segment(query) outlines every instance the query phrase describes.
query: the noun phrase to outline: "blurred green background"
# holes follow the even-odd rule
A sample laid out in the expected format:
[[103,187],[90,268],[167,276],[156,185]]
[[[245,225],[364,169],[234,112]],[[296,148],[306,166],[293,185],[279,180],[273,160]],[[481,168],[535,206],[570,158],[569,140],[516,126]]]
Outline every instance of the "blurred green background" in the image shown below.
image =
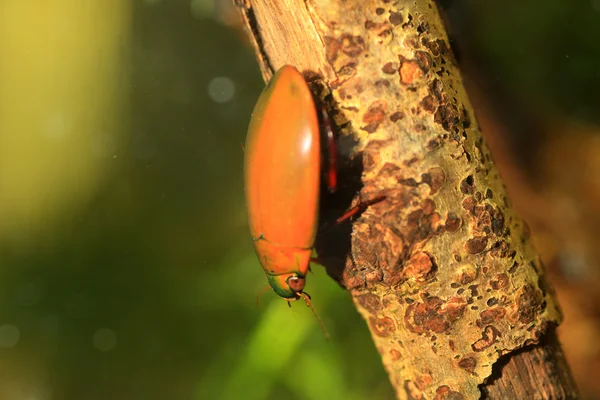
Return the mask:
[[270,291],[263,295],[263,307],[259,309],[255,297],[266,282],[249,240],[243,196],[241,147],[252,108],[263,85],[254,56],[239,33],[215,20],[215,3],[192,1],[66,1],[47,2],[0,0],[0,399],[271,399],[361,399],[368,395],[389,399],[392,392],[367,329],[346,295],[319,267],[310,278],[310,293],[334,340],[328,344],[308,308],[299,303],[290,309]]
[[[263,86],[255,59],[240,33],[222,23],[228,18],[221,3],[208,0],[167,0],[43,1],[0,0],[0,400],[99,399],[391,399],[394,395],[367,329],[345,293],[318,267],[310,277],[309,292],[333,339],[328,344],[308,308],[299,303],[290,309],[270,291],[259,310],[255,297],[266,281],[253,252],[247,231],[242,184],[242,144],[253,104]],[[500,59],[509,60],[502,37],[511,29],[486,22],[481,36]],[[510,83],[535,93],[527,75]],[[475,12],[488,18],[497,11],[476,6]],[[531,68],[536,68],[546,54],[535,54]],[[553,13],[539,14],[539,21],[548,21]],[[515,67],[508,62],[505,71]]]

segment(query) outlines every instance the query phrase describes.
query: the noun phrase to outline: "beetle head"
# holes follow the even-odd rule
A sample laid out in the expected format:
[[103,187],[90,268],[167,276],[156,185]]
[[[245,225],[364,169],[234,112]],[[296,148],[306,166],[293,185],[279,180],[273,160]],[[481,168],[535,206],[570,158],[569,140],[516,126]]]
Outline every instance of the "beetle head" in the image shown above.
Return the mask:
[[306,277],[294,272],[293,273],[289,273],[277,275],[273,275],[267,274],[269,284],[278,295],[288,300],[296,300],[300,298],[306,283]]

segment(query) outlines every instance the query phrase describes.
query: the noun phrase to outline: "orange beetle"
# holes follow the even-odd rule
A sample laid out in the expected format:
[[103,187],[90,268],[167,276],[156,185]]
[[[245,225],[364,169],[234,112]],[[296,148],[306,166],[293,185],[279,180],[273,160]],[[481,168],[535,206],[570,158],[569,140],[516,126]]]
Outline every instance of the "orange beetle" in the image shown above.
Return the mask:
[[319,121],[311,92],[301,73],[293,66],[283,66],[273,77],[259,98],[252,115],[246,140],[244,167],[246,203],[251,234],[255,250],[272,289],[280,296],[289,301],[304,298],[309,306],[309,296],[303,292],[310,263],[318,226],[320,190],[321,158]]

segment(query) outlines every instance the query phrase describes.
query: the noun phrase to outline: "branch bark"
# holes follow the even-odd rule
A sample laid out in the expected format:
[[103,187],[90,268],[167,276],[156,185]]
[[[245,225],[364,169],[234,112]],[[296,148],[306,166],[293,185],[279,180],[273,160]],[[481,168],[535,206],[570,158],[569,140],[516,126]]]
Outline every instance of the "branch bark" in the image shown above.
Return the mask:
[[451,399],[560,398],[577,398],[576,390],[553,333],[561,315],[544,278],[541,263],[528,242],[527,228],[510,207],[506,192],[487,149],[465,91],[434,0],[377,0],[255,0],[238,4],[266,81],[281,66],[289,63],[321,83],[319,95],[340,128],[339,148],[346,162],[361,161],[362,199],[384,194],[386,200],[373,205],[352,225],[351,248],[341,270],[327,269],[350,294],[367,323],[399,399]]

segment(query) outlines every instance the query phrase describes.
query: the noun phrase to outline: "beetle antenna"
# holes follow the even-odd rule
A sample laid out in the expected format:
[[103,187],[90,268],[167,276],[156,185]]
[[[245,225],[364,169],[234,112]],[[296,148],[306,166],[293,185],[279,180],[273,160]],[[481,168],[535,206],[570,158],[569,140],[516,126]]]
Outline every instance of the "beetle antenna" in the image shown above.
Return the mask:
[[259,292],[257,296],[257,304],[260,309],[261,307],[260,297],[265,293],[264,292],[268,290],[270,287],[268,284],[267,286],[263,287]]
[[319,317],[313,305],[312,304],[310,297],[307,293],[302,292],[298,294],[304,299],[304,300],[306,304],[311,310],[316,319],[320,326],[324,334],[326,340],[329,341],[330,337],[328,332],[324,324],[320,318]]

